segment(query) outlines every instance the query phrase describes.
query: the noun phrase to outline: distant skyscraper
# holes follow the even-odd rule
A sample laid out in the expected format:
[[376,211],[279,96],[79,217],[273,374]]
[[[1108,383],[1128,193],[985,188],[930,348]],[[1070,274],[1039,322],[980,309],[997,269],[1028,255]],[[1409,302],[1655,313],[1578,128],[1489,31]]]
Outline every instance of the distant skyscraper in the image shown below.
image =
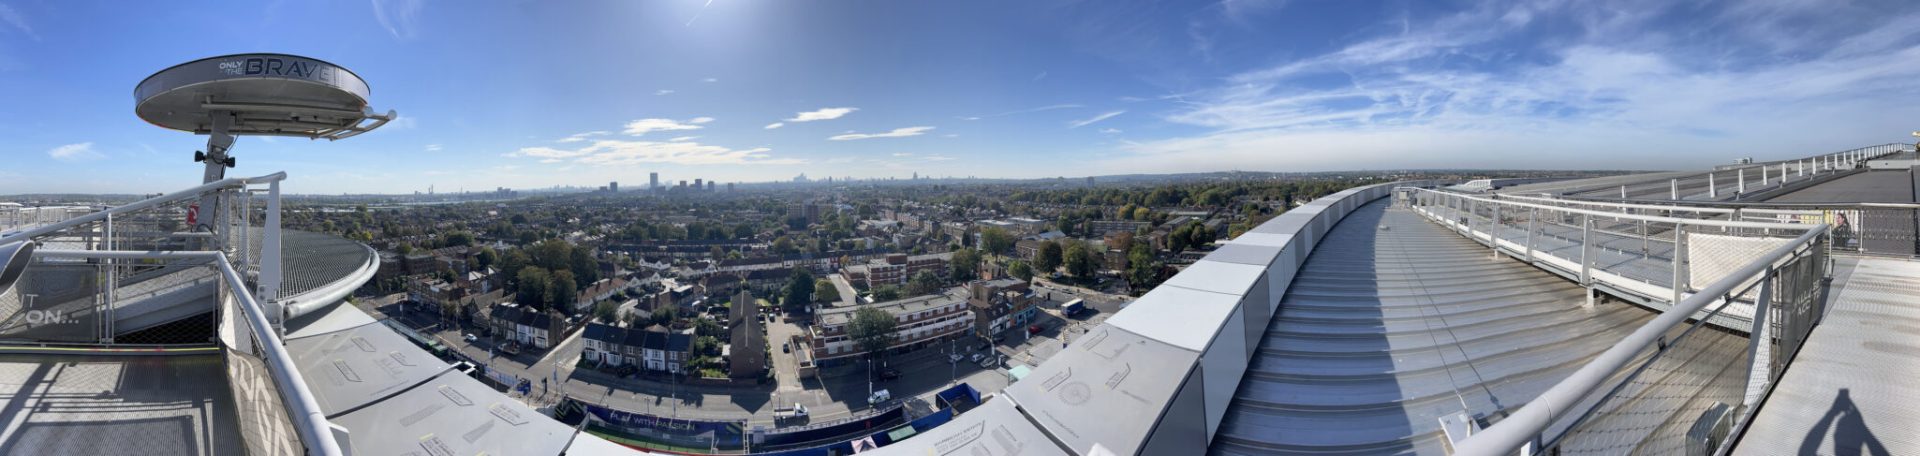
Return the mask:
[[657,172],[650,172],[649,175],[650,178],[649,183],[649,190],[654,191],[659,190],[659,176]]
[[678,187],[684,189],[687,185],[687,181],[685,180],[680,180],[678,184]]
[[917,172],[914,172],[912,176],[913,181],[914,180],[918,180],[919,178]]
[[712,181],[708,181],[706,184],[706,190],[710,192],[715,191],[716,182]]
[[1089,176],[1085,178],[1087,186],[1091,186],[1095,185],[1095,179],[1093,176]]
[[731,182],[727,184],[726,188],[729,193],[731,193],[735,191],[734,183]]
[[703,184],[702,179],[695,178],[693,182],[693,189],[697,191],[703,188]]
[[617,181],[613,181],[609,183],[608,189],[609,187],[609,192],[614,193],[619,193],[619,185]]

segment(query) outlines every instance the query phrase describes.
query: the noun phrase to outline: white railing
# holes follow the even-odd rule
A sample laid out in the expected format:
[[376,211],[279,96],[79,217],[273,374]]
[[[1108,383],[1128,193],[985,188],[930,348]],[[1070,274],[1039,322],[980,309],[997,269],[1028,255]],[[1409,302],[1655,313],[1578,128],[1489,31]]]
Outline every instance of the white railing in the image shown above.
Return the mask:
[[[226,297],[234,300],[243,317],[248,330],[255,336],[249,340],[258,353],[247,353],[264,360],[280,392],[282,404],[310,455],[342,455],[341,445],[334,439],[335,429],[327,419],[314,394],[304,381],[290,354],[279,338],[266,310],[246,285],[247,281],[228,259],[225,253],[217,251],[183,251],[37,250],[33,253],[36,258],[55,260],[91,260],[158,261],[190,266],[215,268]],[[229,349],[246,350],[239,341],[222,338],[222,345]]]

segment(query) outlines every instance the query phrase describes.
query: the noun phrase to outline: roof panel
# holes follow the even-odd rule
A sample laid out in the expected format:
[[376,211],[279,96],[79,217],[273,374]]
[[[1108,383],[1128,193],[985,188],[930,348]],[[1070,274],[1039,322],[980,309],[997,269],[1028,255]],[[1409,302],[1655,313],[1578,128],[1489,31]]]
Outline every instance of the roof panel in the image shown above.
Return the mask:
[[1118,454],[1137,454],[1198,364],[1196,353],[1104,324],[1083,336],[1079,341],[1037,368],[1025,379],[1008,387],[1006,391],[1039,425],[1071,449],[1083,454],[1098,444]]
[[1160,286],[1134,301],[1125,311],[1117,313],[1107,319],[1107,324],[1195,352],[1204,351],[1232,312],[1236,310],[1239,300],[1236,296],[1175,286]]

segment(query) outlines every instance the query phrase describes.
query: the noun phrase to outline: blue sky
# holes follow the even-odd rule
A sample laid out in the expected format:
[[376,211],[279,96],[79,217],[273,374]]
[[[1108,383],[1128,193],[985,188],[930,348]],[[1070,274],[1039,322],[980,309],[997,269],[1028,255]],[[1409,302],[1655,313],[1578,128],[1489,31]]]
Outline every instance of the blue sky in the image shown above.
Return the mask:
[[0,0],[0,192],[156,192],[194,185],[200,173],[188,157],[205,139],[148,125],[133,116],[131,88],[151,72],[191,59],[240,52],[284,52],[337,62],[370,80],[375,108],[399,110],[403,119],[376,132],[339,142],[246,138],[235,148],[241,176],[288,171],[290,191],[317,193],[516,188],[621,183],[638,188],[653,170],[667,180],[765,181],[808,176],[903,177],[912,174],[1036,177],[1227,170],[1298,171],[1434,167],[1674,169],[1705,166],[1739,157],[1781,158],[1910,139],[1920,94],[1920,5],[1910,1],[1760,0],[1734,1],[1231,1],[1035,0],[931,2],[726,0],[567,2],[107,2]]

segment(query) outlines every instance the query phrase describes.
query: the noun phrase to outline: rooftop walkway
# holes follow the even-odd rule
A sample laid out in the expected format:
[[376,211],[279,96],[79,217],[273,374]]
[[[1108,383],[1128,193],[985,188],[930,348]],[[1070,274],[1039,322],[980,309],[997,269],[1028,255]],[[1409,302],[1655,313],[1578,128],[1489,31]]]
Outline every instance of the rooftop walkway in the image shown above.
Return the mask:
[[1734,454],[1768,455],[1772,454],[1873,455],[1920,454],[1920,364],[1920,262],[1896,259],[1836,257],[1827,313],[1793,361],[1734,450]]

